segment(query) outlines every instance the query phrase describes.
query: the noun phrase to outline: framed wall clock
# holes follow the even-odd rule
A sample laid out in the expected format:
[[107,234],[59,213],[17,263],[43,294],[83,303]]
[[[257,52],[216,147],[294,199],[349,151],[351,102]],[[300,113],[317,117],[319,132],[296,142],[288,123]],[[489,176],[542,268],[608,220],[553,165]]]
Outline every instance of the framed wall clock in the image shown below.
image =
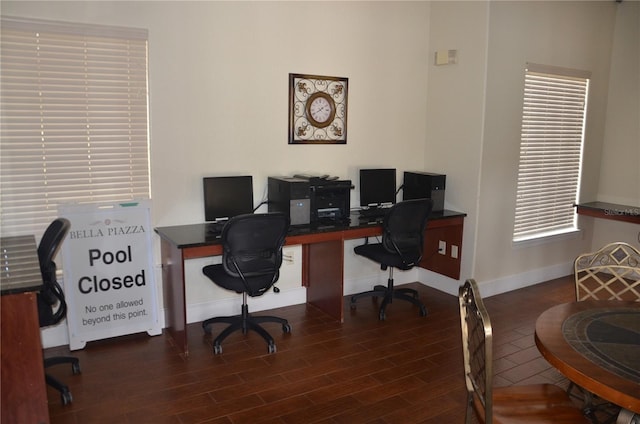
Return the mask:
[[346,144],[347,138],[347,108],[348,78],[299,74],[289,74],[289,144]]

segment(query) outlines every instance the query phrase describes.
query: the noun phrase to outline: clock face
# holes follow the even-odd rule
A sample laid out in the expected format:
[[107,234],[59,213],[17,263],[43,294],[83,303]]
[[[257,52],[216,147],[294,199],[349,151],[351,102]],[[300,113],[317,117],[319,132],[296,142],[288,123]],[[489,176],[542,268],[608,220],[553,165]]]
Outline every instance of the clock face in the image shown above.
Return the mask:
[[306,105],[307,117],[314,126],[321,128],[328,126],[333,120],[335,116],[335,104],[332,98],[327,93],[321,92],[317,92],[310,97]]

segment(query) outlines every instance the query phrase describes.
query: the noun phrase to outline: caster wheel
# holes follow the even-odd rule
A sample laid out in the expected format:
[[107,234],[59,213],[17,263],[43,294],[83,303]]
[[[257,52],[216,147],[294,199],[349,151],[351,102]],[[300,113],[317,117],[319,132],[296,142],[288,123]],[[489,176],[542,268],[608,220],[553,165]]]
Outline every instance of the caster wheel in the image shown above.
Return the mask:
[[379,312],[379,319],[380,321],[384,321],[386,318],[385,310],[384,312],[383,310]]
[[68,391],[64,391],[66,392],[62,392],[61,397],[62,402],[63,406],[65,406],[72,403],[73,397],[72,399],[72,394]]
[[420,307],[420,316],[423,317],[427,315],[427,311],[425,307]]
[[269,354],[277,352],[276,351],[276,345],[272,343],[268,345],[268,352]]
[[75,376],[76,375],[81,373],[81,371],[79,363],[72,363],[72,372]]
[[222,353],[222,346],[219,344],[214,344],[213,349],[213,351],[214,355],[218,355]]
[[282,327],[283,332],[286,333],[291,333],[291,326],[288,324],[283,324]]

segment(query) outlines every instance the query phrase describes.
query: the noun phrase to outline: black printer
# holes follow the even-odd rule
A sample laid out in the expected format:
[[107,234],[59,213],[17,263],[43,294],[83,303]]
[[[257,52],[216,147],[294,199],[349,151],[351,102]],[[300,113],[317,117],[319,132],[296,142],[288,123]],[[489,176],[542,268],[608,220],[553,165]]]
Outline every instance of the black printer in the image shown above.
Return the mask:
[[332,177],[325,175],[317,176],[305,174],[295,174],[294,178],[308,181],[310,194],[310,219],[311,223],[333,222],[348,222],[350,213],[350,192],[353,186],[350,180],[341,180],[336,177]]

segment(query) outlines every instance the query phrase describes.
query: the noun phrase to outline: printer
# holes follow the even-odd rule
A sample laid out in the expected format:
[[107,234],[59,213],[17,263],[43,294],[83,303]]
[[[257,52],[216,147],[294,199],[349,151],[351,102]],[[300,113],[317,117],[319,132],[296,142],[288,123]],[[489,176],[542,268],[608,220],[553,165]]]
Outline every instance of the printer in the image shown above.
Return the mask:
[[350,180],[341,180],[336,177],[330,177],[327,175],[317,176],[305,174],[297,174],[293,177],[308,182],[310,194],[310,219],[311,223],[335,222],[348,222],[350,213],[350,192],[353,186]]

